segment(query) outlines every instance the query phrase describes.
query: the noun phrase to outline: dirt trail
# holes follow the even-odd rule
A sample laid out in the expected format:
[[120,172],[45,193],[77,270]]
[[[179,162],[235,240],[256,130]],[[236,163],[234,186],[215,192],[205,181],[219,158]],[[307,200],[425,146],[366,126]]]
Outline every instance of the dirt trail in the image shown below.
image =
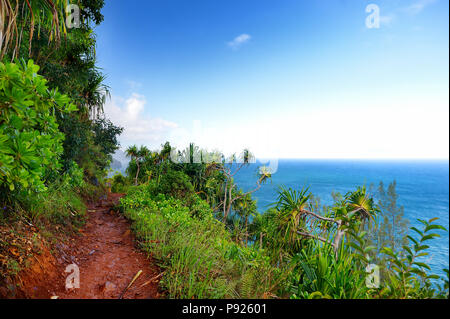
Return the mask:
[[59,279],[58,282],[49,283],[49,287],[45,290],[61,299],[116,299],[128,285],[138,271],[142,270],[141,274],[123,296],[124,299],[150,299],[158,298],[157,288],[159,279],[151,280],[159,275],[159,270],[147,256],[135,247],[133,236],[130,232],[130,225],[124,217],[115,212],[111,208],[120,198],[121,194],[109,194],[108,199],[101,201],[95,205],[88,205],[89,220],[80,235],[69,245],[60,244],[61,254],[57,259],[63,270],[68,264],[75,263],[80,269],[80,288],[66,289],[65,284],[65,279],[68,273],[63,273],[64,280]]

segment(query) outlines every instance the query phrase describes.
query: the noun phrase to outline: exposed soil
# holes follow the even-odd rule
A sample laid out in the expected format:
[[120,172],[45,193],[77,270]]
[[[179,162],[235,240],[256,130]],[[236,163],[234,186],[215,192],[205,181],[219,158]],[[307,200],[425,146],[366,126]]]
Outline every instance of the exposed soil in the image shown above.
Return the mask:
[[[48,251],[38,257],[42,261],[32,265],[31,269],[21,276],[25,298],[49,298],[56,296],[60,299],[117,299],[141,269],[142,272],[132,285],[123,295],[122,299],[152,299],[160,297],[157,290],[159,279],[158,275],[160,271],[149,258],[135,246],[135,240],[130,231],[130,225],[127,220],[112,209],[122,194],[109,194],[107,199],[88,206],[88,220],[80,235],[72,239],[69,244],[58,244],[56,248],[59,252],[52,255]],[[79,267],[80,277],[80,288],[66,289],[66,278],[71,274],[64,271],[69,264],[75,264]]]

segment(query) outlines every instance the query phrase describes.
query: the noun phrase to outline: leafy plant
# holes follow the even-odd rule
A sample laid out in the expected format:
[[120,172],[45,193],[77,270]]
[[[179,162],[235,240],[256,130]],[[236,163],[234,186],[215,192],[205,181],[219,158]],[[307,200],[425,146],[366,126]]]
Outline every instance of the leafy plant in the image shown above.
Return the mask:
[[354,299],[366,298],[368,291],[365,283],[366,279],[366,273],[364,269],[359,267],[356,258],[348,248],[341,248],[339,258],[335,258],[332,247],[328,245],[322,245],[316,242],[315,244],[310,246],[302,251],[294,257],[294,261],[298,263],[298,268],[292,274],[291,279],[293,285],[291,289],[292,294],[291,298],[304,298],[308,299],[325,298]]
[[116,173],[110,180],[111,180],[111,191],[114,193],[122,193],[126,191],[129,185],[127,178],[120,173]]
[[7,188],[12,191],[18,188],[29,190],[45,190],[44,182],[47,174],[60,168],[59,158],[63,150],[62,143],[64,136],[58,129],[55,116],[55,110],[67,113],[77,110],[75,105],[71,103],[67,96],[61,94],[56,90],[49,90],[47,86],[47,80],[38,74],[39,67],[30,60],[26,63],[0,63],[0,187]]
[[[432,286],[431,280],[440,279],[436,274],[428,275],[426,271],[431,270],[428,264],[420,261],[420,257],[429,255],[426,251],[429,247],[426,242],[436,237],[441,237],[438,233],[432,232],[435,230],[442,230],[447,231],[443,226],[432,223],[438,218],[433,218],[427,221],[420,219],[417,220],[424,225],[422,231],[414,227],[410,229],[418,234],[419,238],[415,238],[409,235],[407,236],[410,241],[410,245],[403,245],[403,251],[399,252],[394,252],[392,248],[388,247],[383,247],[382,252],[388,256],[388,271],[387,287],[382,291],[382,295],[386,295],[393,298],[409,299],[410,298],[430,298],[435,297],[436,291]],[[447,282],[447,294],[448,292],[448,280]]]
[[308,200],[312,194],[308,193],[308,189],[303,189],[298,192],[290,188],[288,189],[281,187],[278,193],[278,200],[275,204],[278,212],[279,235],[288,246],[300,248],[300,241],[303,237],[298,232],[300,229],[305,227],[306,217],[305,211],[309,206]]

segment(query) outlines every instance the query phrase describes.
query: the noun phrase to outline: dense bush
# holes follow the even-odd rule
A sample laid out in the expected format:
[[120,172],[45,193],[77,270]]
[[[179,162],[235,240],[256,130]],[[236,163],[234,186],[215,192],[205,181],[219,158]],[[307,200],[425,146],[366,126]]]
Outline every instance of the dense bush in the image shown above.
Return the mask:
[[168,170],[165,174],[161,175],[160,181],[157,185],[156,192],[164,194],[168,194],[170,196],[177,198],[186,198],[190,196],[194,192],[194,188],[191,183],[188,176],[184,173],[180,171]]
[[62,179],[62,183],[67,187],[78,189],[84,187],[86,184],[84,180],[84,170],[78,166],[76,162],[72,161],[67,171],[63,174]]
[[117,173],[109,179],[108,180],[111,186],[111,192],[116,193],[125,193],[130,185],[129,182],[126,177],[121,174],[122,173]]
[[30,190],[45,190],[44,182],[47,174],[60,168],[59,157],[63,153],[62,142],[65,136],[59,131],[54,112],[57,110],[66,113],[76,110],[75,106],[71,104],[68,97],[48,88],[46,79],[36,73],[40,68],[29,59],[28,63],[0,63],[0,187],[12,191],[18,188]]

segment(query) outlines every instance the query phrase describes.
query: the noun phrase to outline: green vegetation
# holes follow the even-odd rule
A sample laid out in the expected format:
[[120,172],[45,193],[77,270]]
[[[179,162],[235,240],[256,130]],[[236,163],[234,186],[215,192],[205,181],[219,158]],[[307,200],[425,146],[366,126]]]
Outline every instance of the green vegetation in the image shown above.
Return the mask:
[[[58,158],[63,151],[62,142],[64,136],[59,130],[54,113],[55,109],[67,113],[76,110],[75,106],[69,103],[69,98],[59,93],[55,90],[49,90],[43,77],[36,74],[39,68],[30,59],[27,64],[0,63],[0,102],[2,106],[1,112],[0,145],[0,186],[7,187],[12,191],[19,187],[24,189],[43,190],[45,177],[50,175],[51,171],[60,169]],[[2,190],[3,195],[6,190]]]
[[[233,180],[234,172],[250,162],[245,160],[225,162],[224,157],[200,149],[192,144],[184,151],[176,151],[167,142],[160,152],[134,146],[129,149],[135,152],[128,168],[128,185],[138,183],[130,187],[120,206],[125,216],[129,218],[144,250],[157,260],[164,272],[160,285],[169,298],[420,298],[442,298],[448,295],[448,279],[426,273],[430,266],[416,259],[426,255],[427,245],[422,243],[440,235],[432,231],[447,231],[443,227],[434,223],[434,219],[423,221],[424,230],[411,229],[421,235],[417,239],[408,234],[409,244],[402,238],[392,236],[391,225],[404,227],[403,209],[396,206],[395,182],[382,194],[377,201],[364,186],[344,195],[336,194],[334,205],[320,207],[319,200],[306,189],[298,190],[281,188],[277,200],[267,212],[258,215],[255,202],[251,197],[252,191],[245,193],[236,186]],[[270,172],[266,168],[257,170],[258,178],[270,179]],[[376,260],[380,277],[371,268],[372,261]],[[391,245],[393,241],[403,244],[394,252]],[[251,154],[245,149],[240,158],[251,158]],[[440,287],[432,282],[442,278],[445,282]],[[121,185],[125,184],[122,176],[113,178]],[[167,154],[178,155],[170,160]],[[200,159],[193,163],[188,163],[195,158]],[[259,181],[255,188],[262,187]]]
[[[86,0],[72,1],[81,7],[79,27],[70,29],[64,24],[66,1],[26,0],[0,0],[0,32],[3,36],[0,51],[0,287],[15,286],[14,278],[28,265],[28,258],[39,252],[43,241],[48,244],[62,240],[65,234],[76,232],[85,222],[86,210],[85,201],[94,200],[104,194],[109,182],[113,192],[127,193],[119,205],[123,213],[130,220],[144,250],[156,260],[164,272],[160,286],[168,298],[448,298],[448,268],[445,279],[428,273],[429,267],[421,258],[427,255],[428,242],[446,230],[433,220],[420,220],[424,229],[412,228],[413,234],[407,232],[407,224],[403,217],[403,208],[398,207],[394,182],[386,192],[381,184],[377,200],[364,186],[344,195],[336,194],[334,204],[322,207],[308,189],[280,189],[277,201],[263,214],[258,213],[251,195],[271,179],[272,172],[266,167],[257,168],[255,188],[245,192],[236,185],[234,178],[239,171],[253,162],[254,157],[248,150],[226,159],[221,153],[204,151],[192,143],[184,150],[173,149],[168,142],[154,152],[143,146],[130,146],[126,152],[131,159],[126,176],[118,174],[106,180],[112,153],[120,147],[116,137],[123,131],[104,117],[103,106],[109,93],[104,81],[105,77],[96,66],[94,26],[102,22],[103,0]],[[379,266],[381,277],[378,284],[374,271],[369,269],[372,261]],[[443,285],[432,284],[443,279]]]
[[66,1],[18,1],[0,0],[0,32],[2,36],[0,48],[0,277],[0,287],[10,287],[9,295],[14,296],[15,278],[20,270],[26,268],[32,255],[39,252],[38,246],[63,240],[65,235],[77,231],[85,222],[86,210],[85,201],[94,200],[105,193],[104,183],[112,154],[119,146],[117,139],[122,130],[105,118],[102,112],[108,93],[108,88],[102,83],[105,77],[96,66],[94,25],[98,24],[104,19],[100,12],[104,4],[103,0],[87,1],[70,1],[80,6],[80,26],[69,30],[66,25]]
[[[426,263],[417,261],[419,257],[429,255],[426,251],[429,247],[425,242],[439,236],[437,233],[431,232],[440,229],[445,231],[446,229],[440,225],[432,224],[437,218],[433,218],[428,221],[418,219],[423,225],[423,229],[419,230],[414,227],[410,228],[419,235],[416,239],[411,236],[407,236],[410,241],[410,246],[404,245],[402,252],[395,253],[392,248],[384,247],[381,251],[388,256],[388,266],[391,271],[388,273],[388,277],[386,281],[387,285],[385,289],[386,293],[396,298],[415,298],[434,297],[435,291],[431,287],[430,279],[439,279],[438,275],[427,275],[426,271],[431,269]],[[448,270],[445,272],[448,274]]]
[[129,186],[128,179],[120,173],[117,173],[109,179],[107,181],[111,186],[111,192],[116,193],[126,193],[128,189]]
[[[166,271],[160,284],[170,298],[230,298],[234,297],[251,298],[263,297],[280,275],[279,271],[271,266],[267,258],[259,251],[243,247],[232,241],[224,225],[213,217],[211,208],[198,196],[189,208],[183,201],[160,194],[153,198],[153,184],[139,186],[131,191],[127,197],[122,200],[122,205],[125,210],[125,216],[134,221],[134,228],[138,236],[142,240],[143,248],[153,256]],[[271,273],[272,278],[266,276]]]

